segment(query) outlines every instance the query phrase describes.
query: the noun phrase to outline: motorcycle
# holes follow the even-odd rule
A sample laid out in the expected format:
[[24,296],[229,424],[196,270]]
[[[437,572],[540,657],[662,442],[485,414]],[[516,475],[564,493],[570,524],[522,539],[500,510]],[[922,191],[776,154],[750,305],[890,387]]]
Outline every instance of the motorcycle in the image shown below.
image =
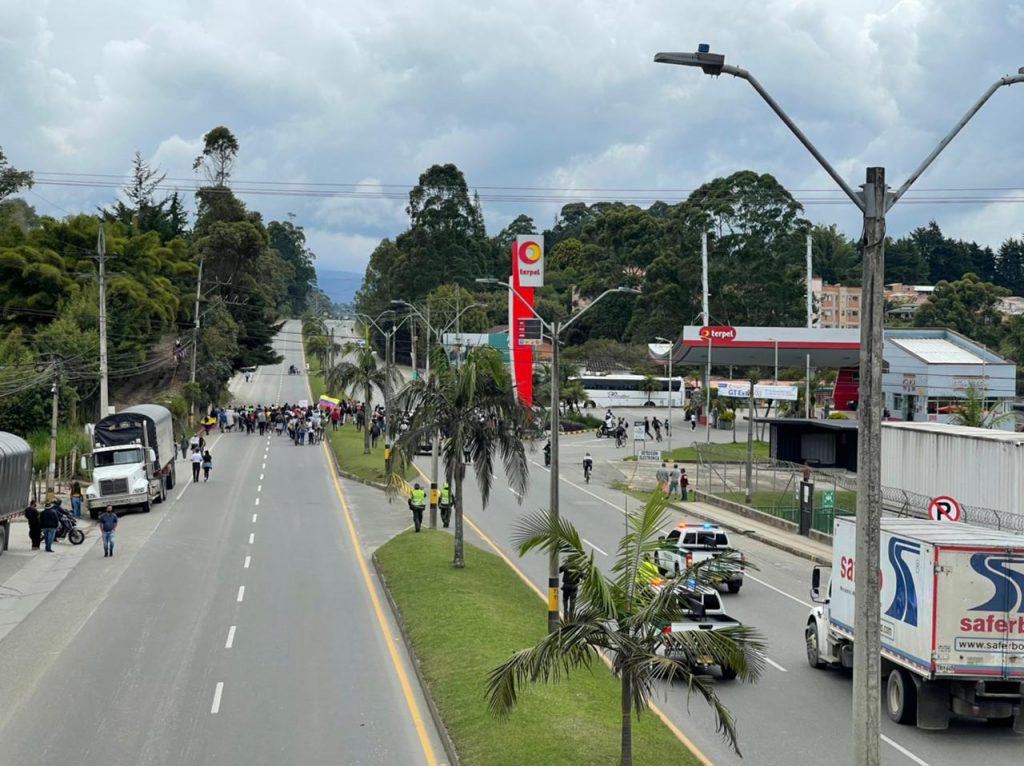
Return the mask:
[[55,540],[61,540],[66,537],[73,545],[79,545],[83,543],[85,538],[83,531],[77,528],[77,521],[74,516],[62,509],[58,509],[58,527],[55,536]]
[[602,424],[596,431],[596,438],[614,438],[617,430],[617,426],[609,428],[607,424]]

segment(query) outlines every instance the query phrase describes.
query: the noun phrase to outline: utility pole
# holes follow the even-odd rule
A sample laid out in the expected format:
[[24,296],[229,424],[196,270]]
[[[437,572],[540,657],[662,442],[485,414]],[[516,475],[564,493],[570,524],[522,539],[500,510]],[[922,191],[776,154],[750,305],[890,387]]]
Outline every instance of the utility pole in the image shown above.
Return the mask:
[[[430,497],[429,526],[432,530],[437,528],[439,479],[439,434],[436,429],[432,434],[431,445],[431,488]],[[426,350],[427,354],[426,363],[426,378],[428,385],[431,379],[431,358],[433,354],[433,328],[430,322],[430,305],[428,300],[426,307],[426,314],[425,321],[428,341]],[[440,342],[441,338],[435,339]]]
[[105,267],[106,255],[105,233],[102,222],[100,222],[97,240],[98,275],[99,291],[99,367],[100,381],[99,385],[100,411],[99,416],[101,420],[109,414],[108,373],[107,332]]
[[855,598],[854,680],[853,717],[856,763],[876,766],[880,763],[879,742],[880,720],[880,606],[878,596],[880,592],[880,562],[881,476],[881,440],[884,283],[884,248],[887,192],[884,167],[867,168],[864,190],[864,223],[860,351],[860,393],[857,415],[859,423],[857,489],[856,560],[863,563],[855,567],[854,588],[856,594],[873,594],[875,598]]
[[[198,346],[200,319],[200,304],[203,268],[205,259],[201,258],[199,264],[195,300],[193,338],[191,360],[191,367],[190,382],[193,388],[196,381]],[[194,390],[190,399],[190,420],[195,424],[196,407]]]
[[59,391],[60,377],[60,369],[58,359],[54,356],[51,362],[53,376],[51,390],[51,414],[49,456],[46,480],[47,499],[52,500],[55,494],[56,486],[56,471]]
[[864,225],[861,317],[860,380],[860,403],[858,407],[858,443],[856,556],[860,563],[855,567],[854,674],[853,726],[854,742],[853,762],[859,766],[880,766],[880,599],[879,584],[881,440],[884,284],[885,214],[907,191],[999,88],[1024,82],[1024,67],[994,82],[968,110],[894,193],[886,189],[884,168],[868,168],[865,185],[859,193],[850,186],[750,72],[725,63],[725,55],[710,52],[708,44],[701,44],[696,53],[657,53],[654,62],[696,67],[711,77],[725,73],[747,81],[862,213]]
[[[550,451],[549,516],[552,529],[556,528],[559,521],[559,462],[560,396],[559,340],[560,326],[558,319],[553,319],[550,326],[552,339],[552,360],[550,410]],[[548,609],[548,632],[553,633],[559,629],[559,551],[553,547],[549,554]]]
[[417,355],[417,320],[415,317],[411,319],[410,333],[411,341],[411,356],[412,378],[414,380],[418,378]]
[[[702,305],[703,325],[708,328],[711,322],[709,312],[708,246],[707,232],[706,230],[702,232]],[[709,332],[708,337],[708,356],[704,384],[704,407],[706,426],[706,442],[710,444],[711,402],[710,396],[711,374],[711,358],[712,340]]]
[[754,384],[753,376],[750,376],[749,386],[748,409],[748,421],[746,471],[746,495],[745,499],[748,506],[752,504],[752,472],[753,450],[754,412],[755,401],[754,394]]
[[[806,295],[807,329],[812,328],[813,320],[813,302],[812,293],[813,289],[812,266],[812,235],[808,231],[806,242]],[[805,418],[811,418],[811,402],[810,355],[809,352],[806,356],[805,395]]]

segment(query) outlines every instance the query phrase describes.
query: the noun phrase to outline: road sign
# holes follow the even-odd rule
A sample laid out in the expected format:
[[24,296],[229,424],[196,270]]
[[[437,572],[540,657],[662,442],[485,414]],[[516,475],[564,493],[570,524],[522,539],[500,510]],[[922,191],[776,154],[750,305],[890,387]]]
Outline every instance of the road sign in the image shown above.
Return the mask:
[[954,522],[958,522],[962,520],[962,509],[959,503],[951,497],[944,496],[940,496],[933,499],[929,505],[928,512],[931,519],[937,521]]
[[830,510],[835,508],[835,491],[832,490],[823,492],[822,507],[823,509]]
[[543,327],[540,319],[534,318],[518,318],[518,330],[517,334],[519,346],[538,346],[542,344],[542,333]]
[[641,450],[638,454],[638,461],[660,462],[662,458],[661,456],[661,452],[657,450]]
[[634,421],[634,434],[633,441],[646,441],[646,431],[644,421]]

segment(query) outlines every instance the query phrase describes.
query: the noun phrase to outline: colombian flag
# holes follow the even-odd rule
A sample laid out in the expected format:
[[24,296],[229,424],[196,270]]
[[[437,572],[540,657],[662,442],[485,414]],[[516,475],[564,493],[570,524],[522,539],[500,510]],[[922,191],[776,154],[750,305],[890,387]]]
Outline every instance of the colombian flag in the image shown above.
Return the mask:
[[338,407],[340,404],[340,400],[335,398],[330,397],[323,393],[319,399],[319,405],[333,409]]

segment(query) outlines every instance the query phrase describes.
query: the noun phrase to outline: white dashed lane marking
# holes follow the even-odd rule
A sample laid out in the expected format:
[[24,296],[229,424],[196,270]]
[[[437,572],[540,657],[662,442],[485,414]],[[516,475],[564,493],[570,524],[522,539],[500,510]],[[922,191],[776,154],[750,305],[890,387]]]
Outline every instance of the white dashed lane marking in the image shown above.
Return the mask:
[[232,625],[229,629],[225,646],[226,650],[232,648],[235,634],[236,630],[236,626]]
[[242,602],[244,598],[245,586],[239,586],[237,598],[237,602]]
[[219,712],[223,690],[224,683],[219,681],[216,685],[211,710],[211,714],[216,714]]

